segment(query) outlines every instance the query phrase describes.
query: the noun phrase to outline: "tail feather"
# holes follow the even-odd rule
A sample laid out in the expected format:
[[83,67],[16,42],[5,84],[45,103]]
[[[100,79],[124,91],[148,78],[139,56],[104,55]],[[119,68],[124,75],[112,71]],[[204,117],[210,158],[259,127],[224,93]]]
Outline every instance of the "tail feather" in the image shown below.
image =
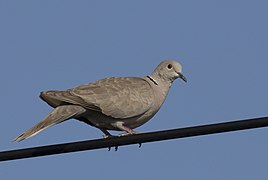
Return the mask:
[[59,106],[57,107],[40,122],[19,136],[14,139],[14,141],[21,141],[28,138],[33,136],[46,129],[54,125],[62,122],[72,118],[86,111],[83,107],[75,105],[65,105],[63,106]]

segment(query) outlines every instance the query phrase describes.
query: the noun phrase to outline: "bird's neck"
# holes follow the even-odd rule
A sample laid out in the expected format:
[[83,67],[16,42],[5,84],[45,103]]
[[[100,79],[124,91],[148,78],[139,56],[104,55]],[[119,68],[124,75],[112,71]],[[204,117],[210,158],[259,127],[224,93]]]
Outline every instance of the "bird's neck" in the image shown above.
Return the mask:
[[160,86],[162,86],[160,87],[164,89],[162,90],[168,91],[165,93],[167,93],[173,82],[174,81],[172,81],[169,79],[167,79],[158,74],[154,72],[149,76],[151,79],[151,81],[153,81],[155,85]]
[[159,102],[158,102],[161,106],[164,101],[167,95],[172,84],[173,83],[169,80],[166,80],[162,78],[158,75],[153,73],[154,74],[152,74],[148,76],[147,76],[150,81],[151,81],[151,85],[154,86],[155,86],[155,94],[158,98],[156,99],[159,99]]

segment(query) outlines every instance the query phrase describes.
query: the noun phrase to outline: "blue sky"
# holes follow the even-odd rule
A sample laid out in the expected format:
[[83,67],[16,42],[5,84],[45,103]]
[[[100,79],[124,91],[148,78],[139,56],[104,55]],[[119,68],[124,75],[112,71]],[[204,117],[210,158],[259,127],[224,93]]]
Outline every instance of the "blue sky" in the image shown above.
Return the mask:
[[[100,138],[102,133],[94,128],[73,120],[55,126],[32,138],[20,143],[12,143],[12,139],[39,121],[52,109],[38,97],[40,91],[53,89],[60,90],[112,76],[144,76],[152,72],[162,59],[175,59],[183,63],[183,70],[188,79],[187,85],[181,81],[175,82],[162,108],[150,122],[136,130],[140,132],[145,132],[258,117],[267,116],[268,98],[267,72],[268,62],[268,2],[260,0],[254,1],[231,0],[221,1],[203,0],[177,1],[173,0],[161,1],[122,1],[69,1],[50,0],[46,1],[0,1],[0,44],[1,120],[0,150],[6,150]],[[1,179],[73,179],[79,177],[79,179],[157,179],[204,179],[208,180],[223,179],[267,179],[268,155],[267,128],[258,129],[144,144],[140,149],[135,145],[122,147],[116,152],[105,149],[7,162],[1,164]]]

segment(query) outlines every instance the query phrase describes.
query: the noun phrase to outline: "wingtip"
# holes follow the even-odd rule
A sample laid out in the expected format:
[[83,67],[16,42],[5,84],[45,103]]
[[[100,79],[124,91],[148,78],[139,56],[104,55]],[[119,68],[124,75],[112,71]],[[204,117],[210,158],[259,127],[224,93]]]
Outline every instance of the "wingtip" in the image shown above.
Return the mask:
[[45,91],[41,91],[43,92],[40,92],[39,97],[43,100],[45,101],[44,97]]
[[19,142],[25,139],[27,139],[22,136],[25,134],[22,134],[12,140],[12,142]]

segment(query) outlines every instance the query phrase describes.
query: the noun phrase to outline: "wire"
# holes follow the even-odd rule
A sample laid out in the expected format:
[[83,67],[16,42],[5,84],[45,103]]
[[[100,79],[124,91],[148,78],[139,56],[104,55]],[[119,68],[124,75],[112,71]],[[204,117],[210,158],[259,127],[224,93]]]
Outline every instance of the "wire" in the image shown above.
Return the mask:
[[153,132],[137,134],[128,136],[118,137],[113,137],[105,139],[101,139],[91,140],[61,144],[50,145],[46,146],[35,147],[24,149],[20,149],[0,152],[0,161],[4,161],[20,159],[51,155],[81,151],[98,149],[115,147],[115,151],[120,146],[134,144],[139,144],[149,142],[159,141],[178,138],[183,138],[204,135],[235,131],[242,130],[264,127],[268,126],[268,117],[259,118],[251,119],[221,123],[205,125],[190,127],[175,129]]

